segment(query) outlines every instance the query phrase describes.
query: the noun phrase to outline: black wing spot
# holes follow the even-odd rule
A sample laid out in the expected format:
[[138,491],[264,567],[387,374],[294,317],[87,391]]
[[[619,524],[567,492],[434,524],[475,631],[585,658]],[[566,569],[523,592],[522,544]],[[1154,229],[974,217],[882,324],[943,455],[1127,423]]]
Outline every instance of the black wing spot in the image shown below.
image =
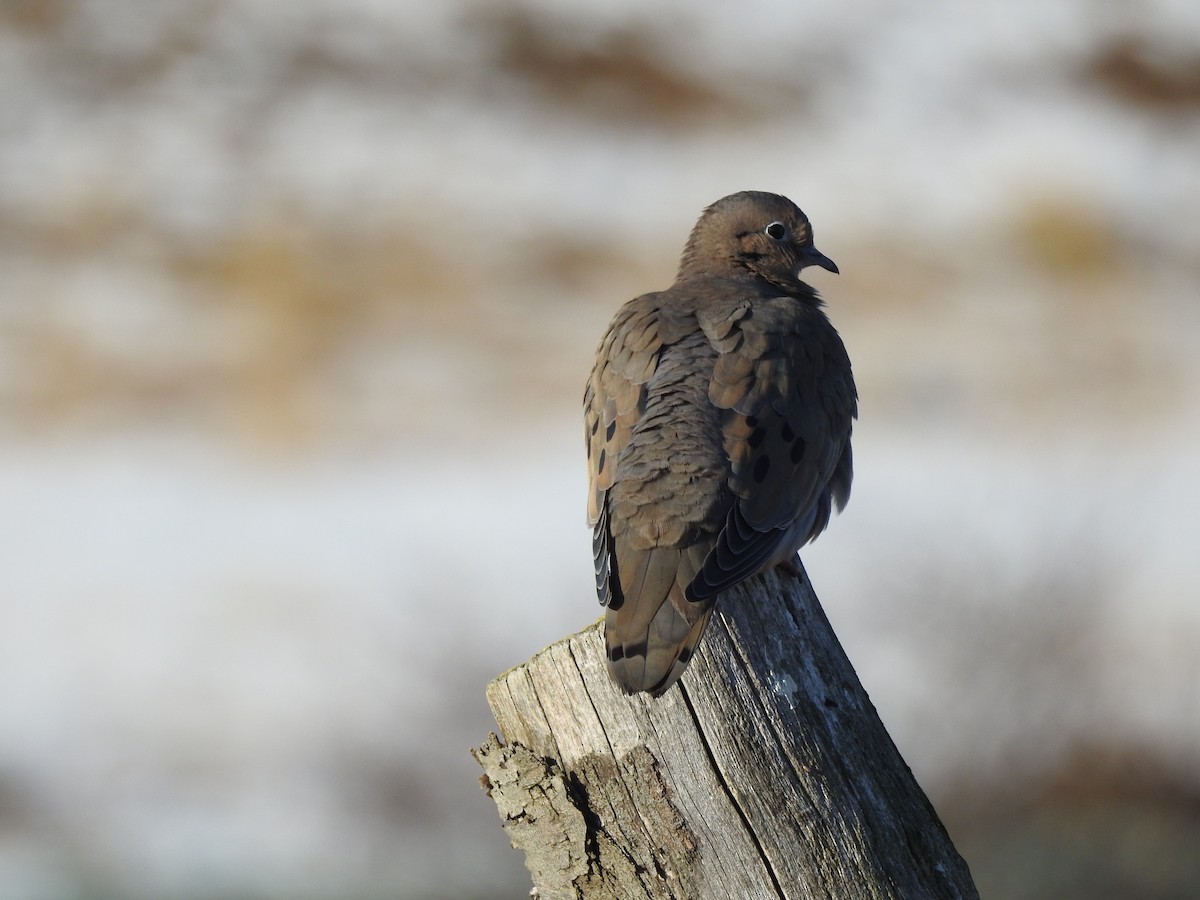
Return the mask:
[[765,481],[770,467],[770,457],[764,454],[757,459],[752,470],[752,475],[755,482],[760,484]]
[[747,442],[752,449],[757,449],[763,442],[766,436],[766,430],[760,426],[753,431],[748,438]]
[[597,472],[601,473],[604,471],[606,463],[606,448],[602,448],[598,459],[597,468]]
[[802,436],[797,436],[791,446],[790,453],[790,458],[793,465],[798,464],[804,456],[806,452],[807,446],[806,439]]
[[784,441],[790,443],[796,436],[794,432],[791,428],[788,422],[784,419],[781,429],[781,436]]
[[615,435],[617,424],[615,419],[606,427],[606,440],[611,441]]

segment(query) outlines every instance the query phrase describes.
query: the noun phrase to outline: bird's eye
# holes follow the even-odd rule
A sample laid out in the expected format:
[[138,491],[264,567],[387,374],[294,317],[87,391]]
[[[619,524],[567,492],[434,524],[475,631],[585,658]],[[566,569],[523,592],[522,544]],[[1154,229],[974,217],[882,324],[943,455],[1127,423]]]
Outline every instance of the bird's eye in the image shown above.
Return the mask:
[[777,221],[771,223],[764,229],[764,233],[775,240],[781,240],[787,235],[787,227],[782,223]]

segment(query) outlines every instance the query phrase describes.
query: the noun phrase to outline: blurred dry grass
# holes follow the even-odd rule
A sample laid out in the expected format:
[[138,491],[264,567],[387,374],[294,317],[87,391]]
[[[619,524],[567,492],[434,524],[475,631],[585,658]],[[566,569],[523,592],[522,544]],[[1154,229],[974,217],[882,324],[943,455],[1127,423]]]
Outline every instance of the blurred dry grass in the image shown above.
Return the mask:
[[516,6],[478,6],[467,19],[468,30],[480,35],[493,49],[496,73],[512,76],[539,100],[554,107],[559,114],[586,121],[627,128],[639,126],[660,129],[729,127],[762,118],[782,108],[799,112],[809,94],[800,81],[773,81],[753,76],[726,81],[723,87],[686,69],[693,61],[674,57],[663,39],[644,23],[582,31],[568,17],[558,18]]
[[[470,403],[475,387],[500,388],[521,417],[574,396],[604,322],[625,299],[668,283],[681,240],[666,235],[656,247],[629,244],[616,235],[537,234],[463,258],[457,243],[431,234],[416,220],[347,233],[301,215],[279,216],[212,240],[173,239],[120,208],[95,199],[66,218],[20,236],[25,261],[42,260],[41,290],[66,291],[59,273],[94,265],[141,267],[155,273],[169,293],[144,302],[168,304],[188,324],[175,338],[185,344],[166,354],[152,335],[114,347],[101,318],[84,330],[49,297],[27,299],[8,329],[22,377],[4,393],[3,406],[16,422],[40,431],[63,427],[97,410],[108,410],[116,423],[156,422],[165,415],[270,443],[306,442],[347,427],[371,428],[364,418],[380,415],[385,433],[422,433],[433,409]],[[876,399],[873,416],[902,414],[915,407],[954,415],[974,403],[998,420],[1047,425],[1080,419],[1159,422],[1188,390],[1189,362],[1162,352],[1161,333],[1169,310],[1140,284],[1147,271],[1130,237],[1074,199],[1035,198],[1015,209],[1008,224],[958,247],[934,247],[883,239],[838,248],[844,276],[821,283],[833,316],[853,342],[863,394]],[[394,373],[382,397],[353,373],[376,364]],[[470,413],[487,416],[490,402]]]
[[0,21],[6,26],[22,32],[41,33],[53,30],[63,21],[69,0],[11,0],[0,7]]
[[1153,41],[1134,32],[1118,35],[1095,51],[1086,62],[1082,71],[1083,79],[1133,107],[1167,114],[1194,111],[1200,106],[1200,53],[1185,41],[1182,48],[1164,47],[1162,41]]
[[970,864],[981,896],[1028,900],[1047,897],[1086,897],[1092,900],[1190,900],[1200,882],[1200,791],[1194,782],[1179,777],[1180,767],[1154,747],[1124,747],[1107,744],[1075,747],[1056,767],[1028,789],[1005,793],[967,784],[944,802],[947,828]]
[[[459,436],[478,430],[446,416],[456,409],[481,418],[498,414],[493,397],[504,396],[504,413],[533,418],[566,382],[579,391],[601,323],[578,315],[614,281],[631,284],[651,267],[669,271],[670,262],[651,263],[620,244],[551,237],[462,260],[456,243],[433,239],[418,221],[347,234],[301,216],[281,217],[211,241],[170,238],[123,212],[97,203],[36,233],[22,235],[26,261],[40,259],[37,283],[48,296],[24,298],[7,326],[19,377],[0,394],[0,410],[22,428],[45,434],[84,425],[141,428],[170,421],[277,448],[303,447],[339,431],[417,437],[445,429]],[[142,335],[114,344],[106,316],[79,319],[70,313],[71,269],[135,267],[152,273],[163,294],[125,299],[179,319],[175,333]]]
[[[453,430],[462,437],[496,405],[474,399],[484,386],[511,400],[510,413],[532,417],[573,404],[602,324],[623,300],[667,282],[684,235],[664,235],[655,247],[629,241],[615,233],[494,235],[487,254],[473,256],[452,238],[431,232],[416,209],[352,228],[306,208],[280,209],[276,202],[214,237],[180,236],[97,183],[55,215],[33,223],[0,215],[0,240],[40,273],[31,284],[46,302],[27,300],[8,323],[17,377],[0,388],[0,408],[21,427],[44,433],[79,423],[144,424],[171,419],[282,448],[333,434],[409,435],[436,432],[435,409],[463,408]],[[1190,363],[1161,351],[1164,305],[1143,293],[1147,264],[1136,257],[1137,239],[1088,199],[1052,191],[1018,196],[989,232],[965,232],[957,245],[923,246],[892,233],[857,235],[837,249],[845,276],[823,288],[852,342],[864,395],[876,401],[871,415],[966,416],[979,409],[1000,426],[1072,424],[1086,416],[1113,422],[1160,421],[1188,388]],[[268,96],[321,83],[415,95],[435,84],[488,102],[533,102],[548,117],[568,116],[592,128],[719,129],[768,119],[774,110],[802,117],[819,82],[744,71],[737,79],[707,77],[673,51],[669,34],[647,23],[580,26],[573,18],[538,14],[521,4],[464,7],[458,28],[482,50],[472,71],[431,47],[401,60],[345,53],[312,39],[283,51]],[[196,4],[168,19],[156,44],[80,46],[70,3],[20,1],[0,11],[7,27],[70,52],[71,67],[88,74],[77,86],[116,106],[200,51],[219,5]],[[151,271],[185,325],[177,347],[120,345],[74,322],[58,295],[72,290],[57,273],[109,264]],[[1085,85],[1153,115],[1170,115],[1197,105],[1197,59],[1132,28],[1096,47],[1074,71]],[[241,118],[230,140],[252,143],[253,119]],[[268,97],[245,99],[246,110],[261,110]]]

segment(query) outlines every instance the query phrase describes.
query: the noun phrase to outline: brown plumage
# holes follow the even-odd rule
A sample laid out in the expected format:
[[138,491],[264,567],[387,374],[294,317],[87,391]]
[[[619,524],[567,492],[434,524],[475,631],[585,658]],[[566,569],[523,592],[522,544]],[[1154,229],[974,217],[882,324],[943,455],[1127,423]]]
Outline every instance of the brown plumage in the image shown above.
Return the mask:
[[815,291],[798,277],[802,268],[813,264],[837,273],[837,266],[814,248],[808,218],[788,199],[771,193],[742,192],[717,201],[704,211],[686,244],[676,282],[667,290],[638,297],[620,309],[600,344],[584,398],[597,593],[606,612],[605,633],[611,675],[624,690],[660,695],[676,681],[692,657],[720,592],[771,566],[790,563],[800,547],[824,530],[834,505],[842,509],[849,496],[852,473],[850,435],[858,404],[848,356]]

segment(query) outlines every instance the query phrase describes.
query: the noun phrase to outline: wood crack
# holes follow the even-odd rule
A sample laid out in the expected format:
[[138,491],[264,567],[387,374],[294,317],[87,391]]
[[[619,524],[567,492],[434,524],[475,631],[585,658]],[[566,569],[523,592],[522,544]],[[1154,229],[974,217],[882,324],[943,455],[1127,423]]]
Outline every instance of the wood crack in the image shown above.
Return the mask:
[[753,844],[764,868],[768,875],[777,896],[782,897],[787,896],[780,884],[778,876],[771,863],[765,848],[760,842],[750,820],[738,799],[735,792],[711,747],[706,733],[688,695],[686,688],[681,685],[680,690],[683,698],[710,763],[718,777],[720,785]]
[[718,615],[680,684],[658,699],[625,695],[610,681],[599,624],[553,645],[488,685],[488,700],[508,746],[493,738],[475,751],[511,842],[521,849],[541,900],[723,900],[730,897],[781,898],[798,896],[850,900],[915,897],[978,900],[969,872],[885,730],[805,579],[769,576],[752,579],[722,595]]

